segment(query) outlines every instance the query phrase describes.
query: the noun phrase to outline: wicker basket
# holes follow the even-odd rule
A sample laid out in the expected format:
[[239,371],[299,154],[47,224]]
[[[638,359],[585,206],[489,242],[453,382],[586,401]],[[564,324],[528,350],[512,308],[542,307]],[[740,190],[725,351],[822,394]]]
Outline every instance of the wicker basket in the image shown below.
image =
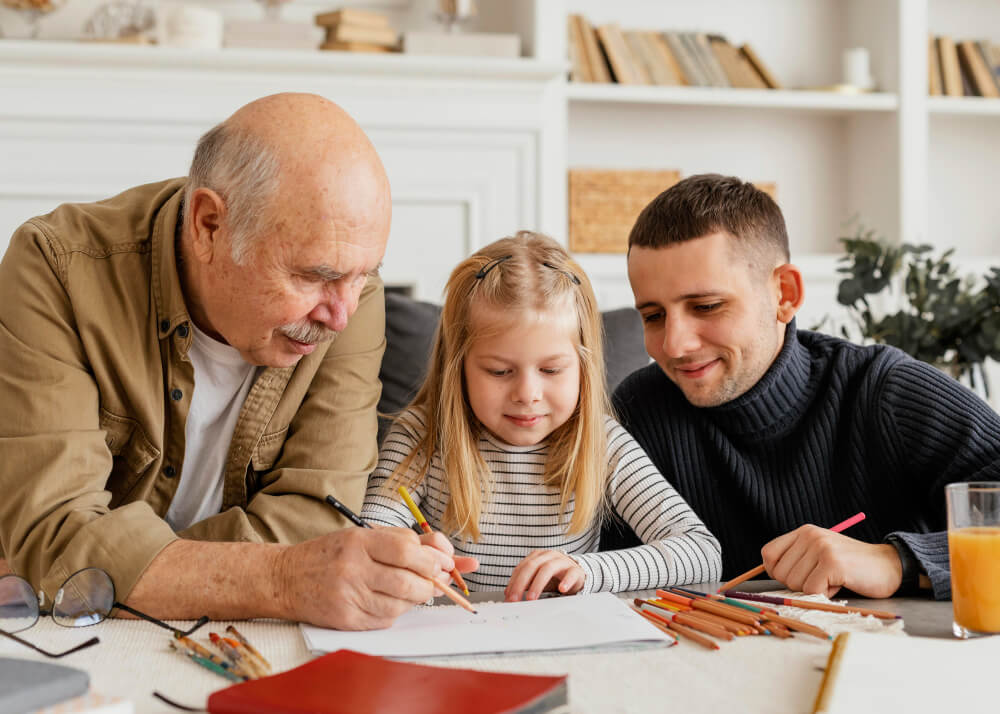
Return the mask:
[[575,169],[569,171],[569,247],[572,252],[626,253],[629,232],[642,209],[663,191],[680,180],[680,172],[672,170],[601,170]]

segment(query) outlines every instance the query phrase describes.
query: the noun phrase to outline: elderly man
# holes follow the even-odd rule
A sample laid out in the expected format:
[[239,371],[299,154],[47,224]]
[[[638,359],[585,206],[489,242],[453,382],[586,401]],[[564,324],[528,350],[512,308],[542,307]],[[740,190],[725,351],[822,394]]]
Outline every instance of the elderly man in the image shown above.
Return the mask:
[[[1000,416],[953,379],[889,346],[858,346],[841,339],[797,329],[793,319],[803,300],[802,274],[789,261],[788,237],[780,209],[766,194],[734,177],[702,175],[689,177],[662,193],[640,214],[629,238],[628,275],[644,325],[646,349],[656,363],[635,372],[617,388],[613,402],[623,421],[656,464],[722,543],[724,578],[731,578],[763,562],[769,574],[794,589],[831,595],[843,586],[865,596],[885,597],[926,584],[941,599],[950,594],[943,486],[951,481],[1000,480]],[[868,518],[843,535],[826,529],[861,510]]]
[[189,178],[141,186],[95,204],[65,205],[18,228],[0,267],[0,395],[8,406],[0,414],[0,544],[13,570],[52,596],[66,578],[83,567],[100,567],[111,575],[120,600],[162,618],[284,618],[343,628],[382,627],[435,590],[425,578],[442,579],[455,564],[446,540],[396,529],[352,529],[323,501],[327,493],[359,505],[376,456],[377,375],[384,346],[384,295],[377,275],[388,237],[391,211],[388,180],[373,146],[355,122],[336,105],[318,96],[286,94],[256,100],[207,133],[198,143]]

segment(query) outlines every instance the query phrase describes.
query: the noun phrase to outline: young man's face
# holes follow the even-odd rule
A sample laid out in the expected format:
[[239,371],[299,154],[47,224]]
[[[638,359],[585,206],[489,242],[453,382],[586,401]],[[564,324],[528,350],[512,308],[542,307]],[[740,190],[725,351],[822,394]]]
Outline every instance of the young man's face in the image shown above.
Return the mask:
[[780,285],[772,270],[753,265],[749,257],[736,247],[727,233],[713,233],[703,237],[661,248],[632,247],[628,260],[628,273],[637,308],[643,320],[646,350],[666,374],[684,393],[689,402],[698,407],[719,406],[744,394],[763,376],[781,350],[786,320],[779,319]]

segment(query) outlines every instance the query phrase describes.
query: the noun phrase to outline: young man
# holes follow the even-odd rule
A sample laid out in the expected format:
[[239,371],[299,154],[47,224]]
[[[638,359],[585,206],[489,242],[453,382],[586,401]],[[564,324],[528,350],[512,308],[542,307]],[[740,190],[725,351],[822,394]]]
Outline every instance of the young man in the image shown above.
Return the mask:
[[377,275],[389,232],[391,205],[388,181],[377,153],[358,125],[335,104],[314,94],[279,94],[252,102],[200,139],[189,177],[138,187],[96,204],[66,204],[18,229],[0,266],[0,398],[11,407],[0,413],[0,556],[51,599],[66,578],[83,567],[99,567],[111,574],[119,600],[164,619],[278,617],[349,629],[381,627],[435,591],[427,578],[443,579],[456,563],[449,543],[440,535],[418,537],[407,529],[353,529],[323,500],[328,493],[358,507],[376,458],[377,377],[385,342],[383,291]]
[[[614,404],[621,418],[660,469],[721,541],[726,580],[763,562],[770,576],[797,590],[831,595],[843,586],[868,597],[886,597],[929,584],[940,599],[950,594],[943,486],[951,481],[1000,479],[1000,416],[973,394],[936,369],[887,346],[859,346],[837,338],[797,329],[794,317],[804,298],[801,272],[789,262],[788,238],[781,211],[769,196],[737,178],[701,174],[684,180],[659,195],[640,215],[629,237],[628,274],[644,327],[646,348],[655,363],[630,375],[615,392]],[[868,518],[841,536],[826,529],[861,510]],[[604,534],[611,547],[629,543],[613,527]]]

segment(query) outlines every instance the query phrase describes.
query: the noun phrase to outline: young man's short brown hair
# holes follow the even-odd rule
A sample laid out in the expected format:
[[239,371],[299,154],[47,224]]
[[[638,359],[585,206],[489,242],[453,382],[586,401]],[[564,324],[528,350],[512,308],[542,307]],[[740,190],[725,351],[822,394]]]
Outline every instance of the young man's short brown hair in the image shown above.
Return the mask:
[[754,263],[769,263],[780,258],[786,263],[790,257],[786,226],[780,209],[769,195],[754,186],[735,177],[716,174],[701,174],[686,178],[663,192],[643,209],[629,235],[629,250],[633,247],[659,248],[694,239],[718,232],[726,232],[735,238],[737,243],[757,258]]

